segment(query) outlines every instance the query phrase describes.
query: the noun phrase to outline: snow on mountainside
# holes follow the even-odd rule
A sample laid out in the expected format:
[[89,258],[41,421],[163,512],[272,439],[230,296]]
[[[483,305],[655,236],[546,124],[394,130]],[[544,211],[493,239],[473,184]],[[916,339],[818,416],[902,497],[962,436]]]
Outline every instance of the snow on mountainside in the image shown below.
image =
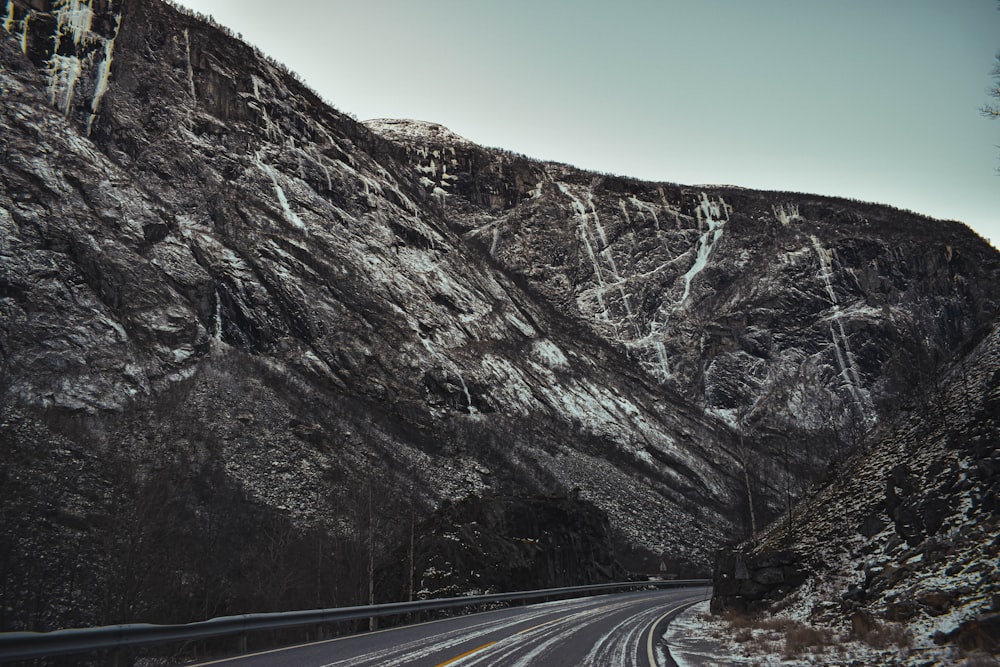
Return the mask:
[[[999,256],[966,228],[872,205],[801,195],[648,183],[591,173],[477,146],[432,123],[382,120],[363,125],[331,108],[282,68],[219,29],[156,0],[8,0],[0,40],[0,255],[0,417],[6,462],[1,484],[3,629],[140,621],[185,621],[221,613],[366,601],[368,548],[391,564],[413,521],[464,498],[576,496],[608,520],[616,548],[634,554],[633,567],[666,559],[684,572],[705,571],[715,547],[747,532],[751,512],[763,520],[924,378],[994,312],[1000,300]],[[503,513],[469,502],[485,517]]]
[[[930,380],[938,363],[998,311],[994,283],[1000,269],[997,253],[962,224],[932,220],[886,207],[801,194],[756,192],[740,188],[647,183],[617,176],[599,175],[449,139],[440,130],[428,131],[423,124],[406,121],[407,132],[385,132],[404,148],[413,179],[429,193],[447,193],[438,199],[449,220],[471,242],[567,316],[581,322],[627,355],[652,381],[691,399],[741,433],[764,456],[752,462],[751,483],[758,488],[755,512],[770,517],[780,509],[788,469],[794,470],[793,490],[842,456],[893,409],[899,398]],[[448,175],[439,182],[426,179],[428,169]],[[388,127],[379,120],[371,129]]]
[[[395,141],[419,141],[427,143],[437,142],[448,146],[467,144],[471,144],[471,142],[438,123],[408,119],[372,119],[364,122],[365,126],[374,131]],[[442,156],[438,154],[436,158],[441,161]],[[430,157],[428,154],[422,157]]]

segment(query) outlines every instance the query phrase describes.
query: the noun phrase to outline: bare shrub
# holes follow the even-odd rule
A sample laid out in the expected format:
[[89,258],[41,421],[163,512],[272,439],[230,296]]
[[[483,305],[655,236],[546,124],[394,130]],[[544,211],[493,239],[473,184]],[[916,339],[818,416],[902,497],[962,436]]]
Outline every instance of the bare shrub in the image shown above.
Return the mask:
[[833,643],[833,634],[828,630],[815,628],[794,622],[786,631],[785,638],[785,657],[790,658],[796,657],[807,651],[815,651],[825,648]]
[[782,617],[771,616],[760,620],[758,625],[761,629],[782,634],[786,633],[790,630],[801,625],[797,621]]
[[759,620],[756,616],[742,612],[727,610],[723,615],[723,619],[731,628],[736,629],[750,628],[759,627]]
[[896,623],[876,623],[875,627],[859,638],[873,648],[880,649],[897,648],[902,649],[906,649],[912,646],[912,635],[903,625]]

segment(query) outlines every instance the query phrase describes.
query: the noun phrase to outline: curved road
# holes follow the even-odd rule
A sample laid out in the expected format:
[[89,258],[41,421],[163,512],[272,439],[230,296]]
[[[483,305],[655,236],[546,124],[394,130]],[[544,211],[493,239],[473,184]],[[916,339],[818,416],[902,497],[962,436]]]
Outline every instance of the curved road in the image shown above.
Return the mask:
[[681,588],[607,595],[546,603],[487,612],[402,627],[200,664],[233,667],[388,667],[394,665],[413,667],[474,666],[517,666],[542,665],[549,667],[592,665],[596,667],[664,667],[672,664],[660,642],[665,620],[690,603],[705,599],[707,588]]

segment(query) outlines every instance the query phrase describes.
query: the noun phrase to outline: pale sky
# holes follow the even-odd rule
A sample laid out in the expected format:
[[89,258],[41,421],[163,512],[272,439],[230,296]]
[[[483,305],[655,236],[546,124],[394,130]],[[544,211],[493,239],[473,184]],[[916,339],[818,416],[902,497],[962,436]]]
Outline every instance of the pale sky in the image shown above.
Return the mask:
[[889,204],[939,218],[961,220],[1000,246],[1000,123],[980,115],[1000,41],[1000,10],[993,0],[308,0],[181,0],[182,4],[212,17],[296,72],[335,107],[359,118],[409,118],[438,122],[474,142],[597,171],[685,184],[730,184],[753,188],[827,194]]

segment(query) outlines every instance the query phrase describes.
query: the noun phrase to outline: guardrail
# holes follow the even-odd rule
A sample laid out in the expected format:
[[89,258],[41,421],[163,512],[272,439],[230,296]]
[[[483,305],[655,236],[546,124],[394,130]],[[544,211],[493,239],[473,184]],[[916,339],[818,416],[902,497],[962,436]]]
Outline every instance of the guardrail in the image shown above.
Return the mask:
[[468,596],[362,606],[281,612],[259,613],[220,617],[192,623],[172,625],[132,624],[58,630],[44,633],[32,632],[0,633],[0,662],[109,650],[113,651],[129,647],[165,644],[234,635],[245,635],[252,632],[312,626],[345,621],[451,609],[500,602],[526,601],[557,597],[582,597],[591,593],[654,587],[659,588],[711,585],[708,579],[623,582],[474,596]]

